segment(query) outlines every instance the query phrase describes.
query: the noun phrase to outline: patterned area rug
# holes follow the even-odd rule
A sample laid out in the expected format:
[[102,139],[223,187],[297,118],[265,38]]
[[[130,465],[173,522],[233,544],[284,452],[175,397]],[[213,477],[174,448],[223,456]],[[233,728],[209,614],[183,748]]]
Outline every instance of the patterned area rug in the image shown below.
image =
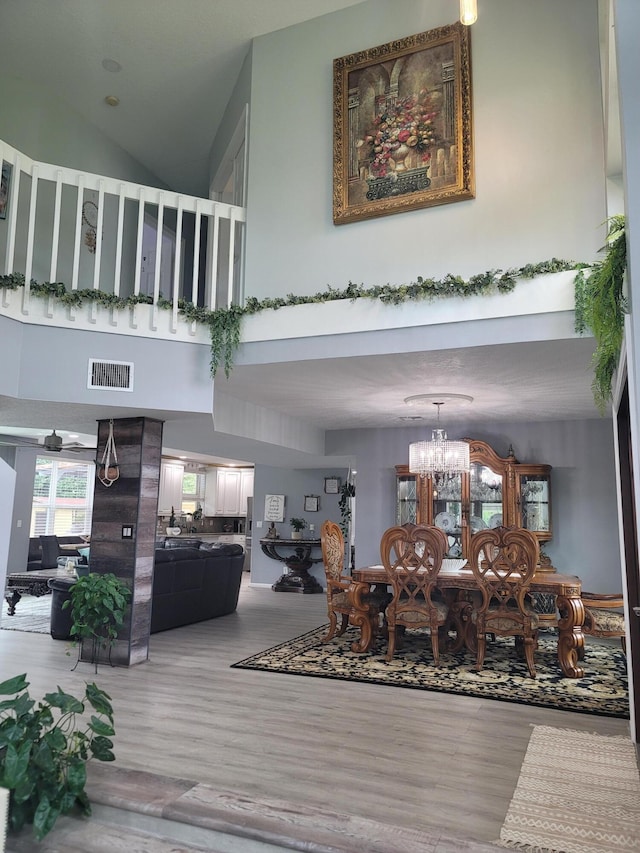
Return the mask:
[[49,634],[50,630],[51,605],[52,599],[51,594],[40,597],[24,595],[17,605],[15,615],[8,616],[8,604],[3,599],[0,621],[0,629]]
[[386,640],[379,637],[371,653],[356,656],[349,648],[357,633],[354,628],[325,645],[320,642],[328,627],[323,626],[237,663],[233,667],[291,674],[357,681],[432,691],[444,692],[592,714],[629,718],[628,693],[625,658],[619,645],[587,638],[584,665],[586,675],[581,679],[568,679],[563,676],[556,658],[556,637],[552,631],[541,635],[535,657],[538,676],[535,680],[529,677],[525,661],[518,660],[512,639],[496,638],[496,642],[488,642],[484,669],[477,673],[470,653],[441,653],[439,668],[434,666],[428,634],[407,631],[403,647],[389,664],[385,662]]
[[500,841],[503,846],[529,851],[549,851],[553,853],[621,853],[628,851],[640,851],[640,781],[633,744],[629,737],[600,735],[535,725],[529,744],[516,789],[501,831]]

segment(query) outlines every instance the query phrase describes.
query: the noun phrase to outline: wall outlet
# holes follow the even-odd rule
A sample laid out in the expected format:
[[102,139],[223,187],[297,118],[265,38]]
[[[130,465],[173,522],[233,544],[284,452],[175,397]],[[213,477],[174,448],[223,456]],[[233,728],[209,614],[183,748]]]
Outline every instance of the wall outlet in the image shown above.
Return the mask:
[[257,520],[259,521],[256,521],[256,528],[261,529],[263,525],[263,523],[261,520]]

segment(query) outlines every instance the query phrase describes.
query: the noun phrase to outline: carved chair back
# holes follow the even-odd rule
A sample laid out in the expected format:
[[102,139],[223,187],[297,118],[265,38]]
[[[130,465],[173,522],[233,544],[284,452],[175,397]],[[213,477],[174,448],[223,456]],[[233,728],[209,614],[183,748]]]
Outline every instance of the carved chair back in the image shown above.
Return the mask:
[[436,527],[423,525],[406,524],[389,528],[383,535],[381,542],[381,557],[389,583],[393,589],[393,601],[397,617],[404,611],[422,611],[429,614],[433,609],[431,598],[444,557],[448,549],[448,541],[445,532]]
[[345,558],[344,539],[341,528],[336,523],[327,520],[322,524],[321,531],[321,544],[322,554],[325,572],[327,579],[335,582],[340,581],[344,574],[344,562]]
[[499,610],[516,609],[525,617],[529,614],[525,599],[539,560],[539,544],[534,534],[524,529],[499,527],[494,529],[484,529],[474,534],[471,539],[470,564],[483,598],[479,611],[486,612],[490,606]]

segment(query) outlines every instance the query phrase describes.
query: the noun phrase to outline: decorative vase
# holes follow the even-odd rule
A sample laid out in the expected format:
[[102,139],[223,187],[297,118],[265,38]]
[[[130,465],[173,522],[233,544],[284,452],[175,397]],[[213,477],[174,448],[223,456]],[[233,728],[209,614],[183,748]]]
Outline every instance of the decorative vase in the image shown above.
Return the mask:
[[410,148],[402,142],[398,148],[393,151],[392,156],[396,164],[395,172],[406,171],[405,159],[410,152]]

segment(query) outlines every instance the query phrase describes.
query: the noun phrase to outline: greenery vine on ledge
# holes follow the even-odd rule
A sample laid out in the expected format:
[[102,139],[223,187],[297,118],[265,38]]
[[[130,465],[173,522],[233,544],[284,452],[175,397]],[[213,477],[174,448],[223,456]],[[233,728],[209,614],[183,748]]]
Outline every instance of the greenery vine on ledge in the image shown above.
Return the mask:
[[575,330],[582,335],[590,329],[596,339],[596,350],[593,356],[594,378],[592,384],[594,399],[602,414],[612,395],[612,380],[618,365],[624,330],[624,316],[627,311],[627,306],[623,291],[624,276],[626,269],[626,240],[624,215],[615,215],[608,220],[607,245],[600,250],[606,253],[604,259],[592,265],[589,274],[585,275],[584,269],[580,269],[575,279]]
[[[342,290],[329,286],[327,290],[308,296],[289,294],[285,297],[267,298],[260,300],[253,297],[248,298],[245,305],[211,311],[183,299],[178,300],[178,312],[186,321],[199,323],[209,327],[211,344],[210,372],[214,378],[221,366],[228,378],[232,369],[234,356],[240,341],[242,317],[270,309],[306,304],[316,304],[338,300],[377,299],[386,304],[398,305],[410,300],[429,300],[442,297],[486,295],[493,293],[507,293],[513,290],[518,279],[530,279],[543,274],[585,268],[587,264],[554,259],[504,271],[499,269],[483,272],[467,279],[449,274],[440,279],[418,277],[416,281],[405,285],[394,286],[389,284],[369,287],[351,282]],[[132,308],[139,304],[153,305],[153,297],[144,294],[122,297],[93,289],[69,290],[60,282],[39,283],[32,278],[29,291],[36,297],[54,298],[66,306],[75,307],[89,301],[114,309]],[[12,291],[24,286],[25,280],[21,273],[0,276],[0,286]],[[160,295],[157,305],[161,309],[173,309],[173,302]]]

